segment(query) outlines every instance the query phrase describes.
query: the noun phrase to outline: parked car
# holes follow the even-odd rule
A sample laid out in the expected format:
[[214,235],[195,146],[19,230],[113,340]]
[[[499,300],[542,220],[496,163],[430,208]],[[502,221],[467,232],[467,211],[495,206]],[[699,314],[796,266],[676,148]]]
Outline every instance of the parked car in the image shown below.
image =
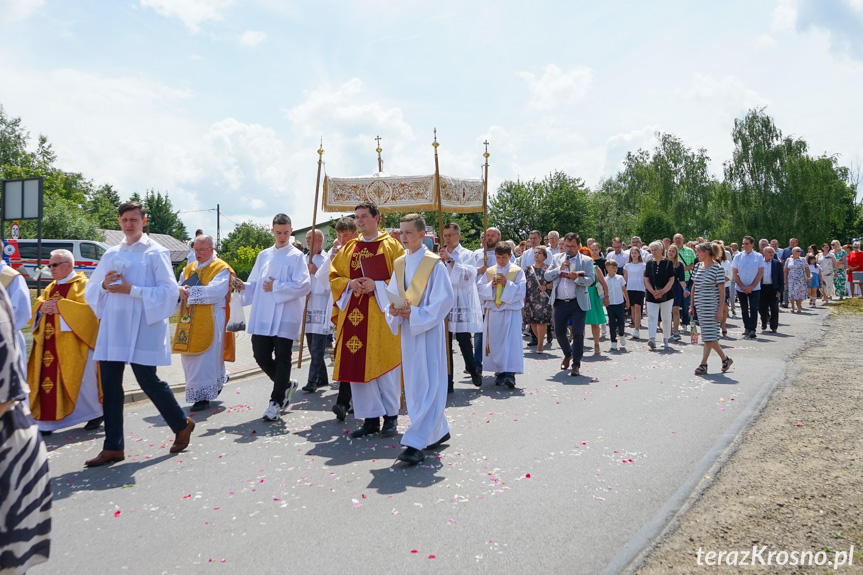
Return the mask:
[[[109,249],[108,245],[102,242],[86,240],[56,239],[42,239],[41,266],[48,265],[51,251],[58,249],[66,249],[73,253],[75,260],[75,272],[83,272],[88,278],[92,274],[103,255]],[[7,245],[5,252],[8,256],[10,265],[25,276],[28,286],[36,287],[36,278],[34,274],[37,264],[37,239],[26,239],[12,240],[5,240]],[[44,278],[43,285],[51,281],[50,275],[46,274]]]

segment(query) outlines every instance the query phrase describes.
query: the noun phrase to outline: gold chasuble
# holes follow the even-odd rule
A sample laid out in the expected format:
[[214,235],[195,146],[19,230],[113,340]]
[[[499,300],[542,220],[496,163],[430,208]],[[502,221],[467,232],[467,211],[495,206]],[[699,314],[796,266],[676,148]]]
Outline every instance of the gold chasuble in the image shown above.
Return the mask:
[[[225,332],[223,357],[225,361],[235,362],[235,333],[225,331],[229,317],[229,305],[231,298],[231,292],[230,287],[226,298],[226,320],[225,325],[215,326],[215,317],[212,304],[189,304],[183,301],[179,315],[172,346],[172,352],[187,355],[198,355],[208,350],[213,342],[217,328]],[[199,270],[197,260],[189,264],[183,269],[183,282],[187,281],[196,273],[198,277],[198,285],[206,286],[220,273],[226,269],[230,271],[231,277],[235,276],[234,270],[224,261],[215,257],[207,266]]]
[[[392,334],[374,294],[360,294],[354,291],[344,311],[334,307],[334,312],[338,309],[336,340],[336,353],[333,380],[357,383],[365,383],[384,375],[399,366],[401,362],[401,349],[399,337]],[[386,281],[391,277],[395,260],[405,253],[402,244],[383,231],[375,240],[368,242],[358,238],[349,242],[340,249],[332,261],[329,275],[334,301],[338,302],[351,280],[364,277],[360,261],[383,253],[389,275]]]
[[[94,313],[85,300],[84,294],[87,277],[81,271],[67,283],[59,285],[53,280],[43,291],[34,306],[34,317],[32,321],[33,348],[29,357],[27,379],[31,390],[29,398],[33,418],[42,421],[59,421],[71,414],[75,408],[87,359],[88,349],[94,349],[98,332],[98,321]],[[57,302],[59,314],[43,314],[38,311],[41,304],[49,299]],[[60,317],[61,317],[72,331],[61,331]]]

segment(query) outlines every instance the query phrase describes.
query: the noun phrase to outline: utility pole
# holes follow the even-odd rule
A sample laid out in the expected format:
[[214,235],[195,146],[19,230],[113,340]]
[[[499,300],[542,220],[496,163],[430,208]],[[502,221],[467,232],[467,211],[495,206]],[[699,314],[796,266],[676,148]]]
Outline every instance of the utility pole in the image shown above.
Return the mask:
[[219,252],[220,250],[220,206],[218,203],[216,208],[217,214],[217,229],[216,236],[217,234],[216,243],[216,251]]

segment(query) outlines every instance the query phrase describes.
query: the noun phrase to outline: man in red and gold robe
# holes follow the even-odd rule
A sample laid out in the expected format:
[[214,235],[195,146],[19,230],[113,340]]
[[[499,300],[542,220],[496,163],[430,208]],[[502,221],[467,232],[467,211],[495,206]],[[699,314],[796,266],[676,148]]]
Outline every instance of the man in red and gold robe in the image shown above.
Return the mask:
[[[389,305],[385,291],[392,274],[394,261],[405,253],[401,244],[379,228],[380,212],[373,202],[362,202],[355,209],[356,220],[361,237],[351,241],[341,248],[331,262],[330,279],[334,303],[338,310],[335,365],[333,379],[342,382],[350,382],[355,415],[364,419],[364,426],[352,433],[352,437],[361,437],[379,432],[386,437],[396,435],[401,395],[400,367],[401,358],[400,339],[389,330],[384,314]],[[381,415],[384,419],[383,429],[380,422]]]
[[83,296],[88,279],[83,273],[74,272],[74,255],[67,250],[53,250],[49,262],[49,267],[54,280],[43,291],[34,305],[32,325],[33,344],[28,363],[28,377],[31,411],[41,431],[45,433],[87,422],[85,429],[96,430],[102,422],[101,392],[98,379],[98,366],[92,359],[98,328],[98,320]]

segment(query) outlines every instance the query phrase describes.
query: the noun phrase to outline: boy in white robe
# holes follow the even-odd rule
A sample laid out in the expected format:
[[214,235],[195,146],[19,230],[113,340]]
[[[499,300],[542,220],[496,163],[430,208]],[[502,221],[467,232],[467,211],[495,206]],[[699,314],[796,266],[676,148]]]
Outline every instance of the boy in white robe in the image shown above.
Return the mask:
[[417,214],[409,214],[401,220],[401,240],[408,252],[395,261],[393,275],[386,290],[404,301],[404,309],[398,309],[391,303],[386,314],[387,321],[394,335],[400,334],[406,405],[411,422],[400,443],[407,448],[397,458],[410,464],[416,464],[424,459],[424,449],[436,447],[449,439],[449,425],[444,414],[447,392],[447,366],[445,348],[447,340],[444,321],[452,307],[454,293],[447,273],[437,256],[429,252],[422,242],[425,231],[425,221]]
[[485,309],[483,357],[483,366],[485,370],[495,372],[495,385],[505,385],[512,390],[515,386],[515,373],[523,373],[523,354],[521,328],[522,320],[522,311],[526,290],[526,281],[523,271],[510,261],[512,248],[504,242],[499,242],[495,248],[496,265],[486,270],[485,276],[479,278],[479,296],[483,303]]
[[[328,259],[321,253],[324,236],[322,230],[315,230],[315,237],[313,242],[311,229],[306,235],[306,243],[312,255],[311,261],[308,266],[311,282],[311,290],[308,299],[305,328],[306,341],[311,357],[307,383],[302,389],[307,393],[315,393],[317,389],[330,386],[325,360],[327,338],[332,324],[330,320],[333,301],[328,276]],[[324,266],[326,275],[322,281],[317,274]],[[305,259],[308,263],[308,254]]]

